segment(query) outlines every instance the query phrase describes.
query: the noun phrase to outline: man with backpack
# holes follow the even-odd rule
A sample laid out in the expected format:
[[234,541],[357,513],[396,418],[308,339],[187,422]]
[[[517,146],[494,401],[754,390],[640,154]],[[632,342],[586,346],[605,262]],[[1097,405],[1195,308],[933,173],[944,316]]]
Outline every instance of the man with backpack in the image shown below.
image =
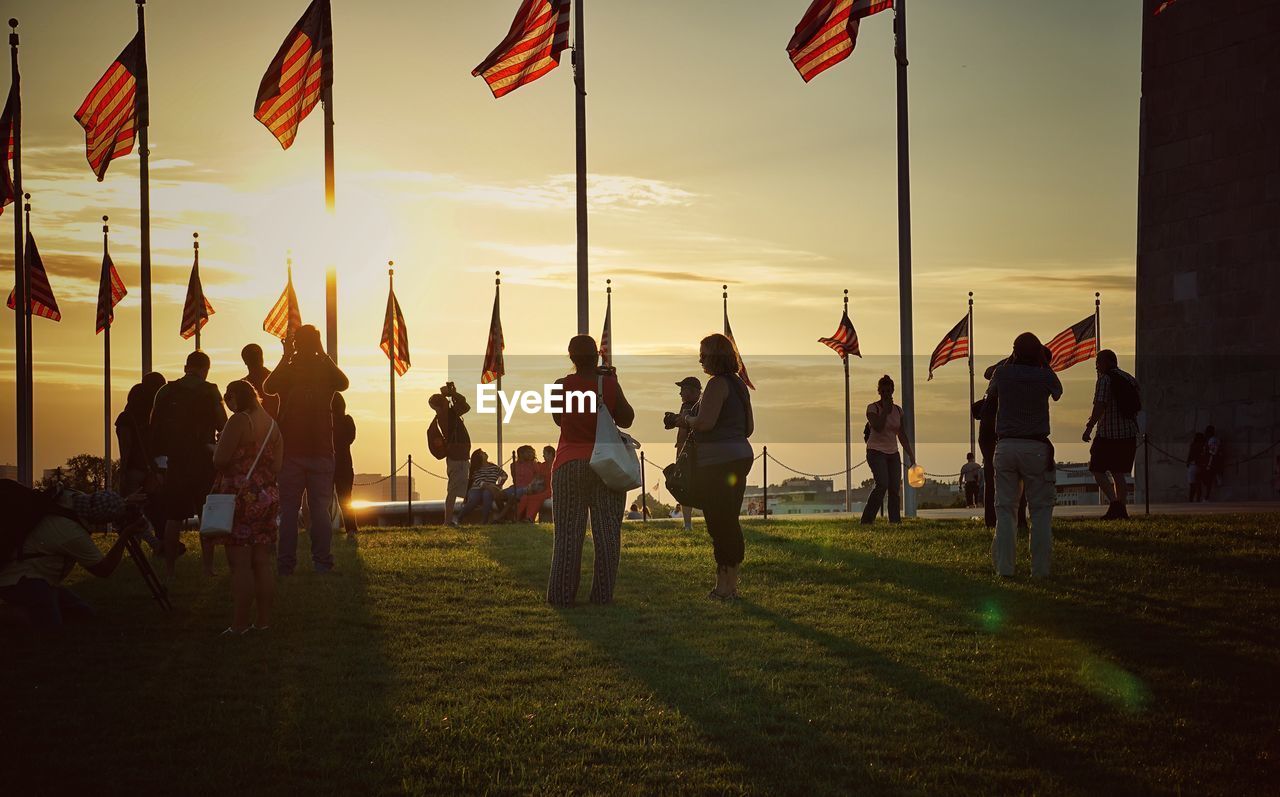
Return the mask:
[[1101,350],[1096,357],[1097,380],[1092,411],[1081,439],[1088,443],[1095,428],[1097,432],[1090,449],[1089,469],[1110,505],[1102,520],[1125,519],[1129,517],[1126,505],[1127,491],[1125,475],[1133,469],[1139,432],[1137,417],[1141,409],[1139,385],[1134,377],[1118,368],[1117,356],[1113,350]]
[[429,405],[436,414],[428,429],[428,439],[429,449],[435,458],[444,460],[446,464],[447,481],[443,520],[446,526],[458,526],[454,517],[454,507],[458,498],[467,498],[470,475],[471,438],[462,417],[471,409],[465,397],[457,391],[453,382],[449,382],[429,398]]
[[[6,508],[0,523],[0,599],[24,613],[31,625],[40,630],[53,630],[61,627],[65,620],[86,619],[93,615],[93,609],[74,593],[60,585],[77,564],[99,578],[109,577],[120,563],[129,539],[149,528],[141,509],[141,495],[133,506],[115,492],[103,491],[89,495],[67,491],[57,496],[29,489],[11,480],[0,480],[0,504]],[[117,540],[105,554],[92,539],[86,524],[117,522],[122,524]]]

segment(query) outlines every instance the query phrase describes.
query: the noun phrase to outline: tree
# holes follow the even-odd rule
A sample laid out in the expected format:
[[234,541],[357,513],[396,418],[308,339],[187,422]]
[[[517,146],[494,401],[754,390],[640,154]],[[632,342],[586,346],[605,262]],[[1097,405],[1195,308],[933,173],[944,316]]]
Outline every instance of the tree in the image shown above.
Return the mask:
[[[86,493],[91,493],[103,488],[104,480],[104,458],[88,454],[79,454],[68,459],[65,465],[54,470],[40,482],[39,487],[45,489],[60,487]],[[111,462],[113,485],[119,485],[119,460]]]

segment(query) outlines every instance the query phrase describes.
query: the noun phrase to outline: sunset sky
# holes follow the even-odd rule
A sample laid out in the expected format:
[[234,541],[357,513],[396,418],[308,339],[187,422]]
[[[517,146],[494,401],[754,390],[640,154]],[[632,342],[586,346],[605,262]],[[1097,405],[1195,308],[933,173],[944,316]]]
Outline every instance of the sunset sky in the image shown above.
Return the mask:
[[[353,379],[348,400],[359,429],[354,458],[359,472],[387,471],[386,359],[377,347],[386,297],[386,260],[397,261],[397,290],[409,330],[414,367],[399,384],[399,450],[425,459],[426,396],[445,379],[449,356],[483,353],[497,268],[502,271],[507,355],[559,355],[574,330],[573,96],[570,63],[498,102],[470,71],[504,36],[519,1],[334,0],[337,220],[324,214],[321,113],[317,108],[287,153],[251,115],[257,82],[307,0],[152,0],[148,5],[156,368],[175,378],[191,345],[177,334],[194,233],[199,231],[205,292],[217,311],[202,335],[219,385],[244,373],[237,354],[246,342],[262,343],[271,365],[279,348],[260,325],[283,285],[289,249],[305,321],[322,326],[324,266],[337,263],[340,286],[340,364]],[[805,86],[784,51],[808,0],[611,1],[586,4],[593,333],[600,331],[606,277],[615,281],[614,336],[619,356],[688,356],[683,372],[620,374],[628,390],[652,399],[638,434],[664,463],[671,453],[656,407],[674,396],[673,380],[696,371],[696,341],[720,326],[720,285],[730,284],[733,328],[749,365],[803,356],[831,366],[826,379],[756,378],[758,402],[773,409],[756,440],[803,469],[836,471],[843,452],[785,429],[786,408],[830,417],[830,440],[842,434],[838,359],[815,341],[835,330],[845,287],[867,362],[854,364],[855,422],[880,373],[899,371],[894,78],[890,12],[865,19],[853,57]],[[1098,0],[1074,3],[912,0],[910,10],[915,349],[922,359],[964,312],[967,290],[977,294],[976,345],[980,369],[1006,352],[1014,335],[1029,328],[1047,339],[1092,312],[1094,290],[1103,292],[1103,344],[1132,353],[1141,4]],[[92,335],[103,213],[111,215],[113,257],[129,288],[113,332],[115,411],[139,375],[137,154],[115,162],[99,184],[84,161],[84,137],[71,113],[135,32],[134,0],[7,0],[3,10],[21,21],[24,104],[24,188],[33,195],[32,226],[64,315],[61,324],[35,319],[37,470],[101,447],[101,339]],[[926,469],[954,473],[967,445],[965,368],[955,362],[926,384],[923,359],[916,372]],[[1054,421],[1060,457],[1080,456],[1089,364],[1076,367]],[[0,326],[0,462],[14,462],[13,315]],[[12,285],[11,207],[3,218],[3,285]],[[550,420],[541,438],[510,442],[554,442]]]

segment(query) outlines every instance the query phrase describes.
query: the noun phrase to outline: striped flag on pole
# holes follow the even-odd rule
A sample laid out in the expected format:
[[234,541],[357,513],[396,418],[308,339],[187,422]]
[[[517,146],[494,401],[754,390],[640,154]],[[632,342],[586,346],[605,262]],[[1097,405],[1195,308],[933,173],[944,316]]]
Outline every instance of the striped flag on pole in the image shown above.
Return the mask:
[[20,103],[19,84],[16,79],[12,85],[2,113],[0,113],[0,159],[0,215],[2,215],[4,207],[16,201],[17,197],[12,175],[11,163],[14,156],[15,120]]
[[1154,11],[1152,16],[1160,15],[1171,7],[1178,0],[1164,0],[1158,4],[1158,5]]
[[100,333],[109,328],[114,321],[114,308],[127,294],[126,286],[114,266],[109,254],[104,254],[101,271],[98,297],[96,334]]
[[[33,315],[49,319],[56,322],[61,321],[61,315],[44,266],[32,234],[28,229],[26,237],[24,255],[28,276],[27,288],[30,311]],[[12,290],[6,303],[9,309],[16,309],[16,294]]]
[[495,297],[491,321],[481,379],[481,383],[485,384],[492,383],[505,374],[505,370],[503,353],[504,349],[504,341],[500,316],[500,304],[499,295],[495,289]]
[[1051,340],[1047,345],[1052,353],[1051,369],[1057,373],[1096,356],[1098,350],[1097,339],[1097,315],[1091,315],[1080,322],[1068,328]]
[[611,315],[611,288],[607,295],[607,303],[603,329],[600,340],[599,348],[601,365],[607,367],[612,367],[612,338]]
[[255,101],[254,116],[277,138],[283,149],[288,149],[295,140],[299,126],[319,102],[323,91],[331,87],[333,79],[333,55],[331,9],[329,0],[313,0],[285,39],[263,76]]
[[892,0],[814,0],[797,26],[787,48],[789,56],[804,81],[808,82],[821,73],[849,57],[855,47],[860,19],[892,7]]
[[286,339],[298,328],[302,325],[299,305],[293,285],[290,266],[288,273],[286,286],[282,294],[263,321],[263,330],[268,333],[282,340]]
[[970,338],[969,317],[967,313],[964,318],[947,333],[934,350],[930,358],[928,381],[932,380],[934,371],[949,362],[959,359],[964,359],[969,356]]
[[489,86],[495,98],[499,98],[543,76],[558,66],[561,52],[569,47],[571,0],[523,0],[508,34],[483,62],[472,71],[472,76],[481,76]]
[[144,40],[139,33],[120,54],[94,86],[75,114],[75,118],[84,129],[86,138],[86,156],[89,164],[99,181],[103,180],[110,162],[114,159],[131,153],[134,145],[139,115],[145,113],[146,58]]
[[733,343],[739,366],[738,375],[749,388],[753,390],[756,388],[749,378],[746,366],[742,359],[729,323],[727,312],[724,319],[724,334]]
[[861,358],[858,339],[855,329],[845,309],[837,331],[830,337],[819,338],[818,342],[828,346],[844,360],[851,354]]
[[204,295],[199,274],[198,258],[193,264],[182,315],[180,333],[182,338],[189,339],[195,336],[208,322],[210,316],[214,314],[215,310]]
[[391,362],[397,375],[402,377],[411,366],[407,329],[403,315],[393,289],[389,293],[380,346]]

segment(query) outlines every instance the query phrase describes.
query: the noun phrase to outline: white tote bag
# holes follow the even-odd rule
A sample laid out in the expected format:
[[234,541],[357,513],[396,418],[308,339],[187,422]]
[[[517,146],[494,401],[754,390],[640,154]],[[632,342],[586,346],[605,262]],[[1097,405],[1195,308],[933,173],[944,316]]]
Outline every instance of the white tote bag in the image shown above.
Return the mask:
[[629,435],[618,429],[604,401],[603,392],[603,376],[598,378],[597,413],[597,425],[594,446],[590,462],[591,468],[611,490],[624,492],[641,486],[641,466],[636,451],[641,445]]
[[[234,525],[237,493],[223,494],[212,493],[207,496],[201,516],[200,535],[202,539],[221,539],[230,536]],[[275,430],[276,426],[274,419],[269,430],[246,477],[250,478]]]

